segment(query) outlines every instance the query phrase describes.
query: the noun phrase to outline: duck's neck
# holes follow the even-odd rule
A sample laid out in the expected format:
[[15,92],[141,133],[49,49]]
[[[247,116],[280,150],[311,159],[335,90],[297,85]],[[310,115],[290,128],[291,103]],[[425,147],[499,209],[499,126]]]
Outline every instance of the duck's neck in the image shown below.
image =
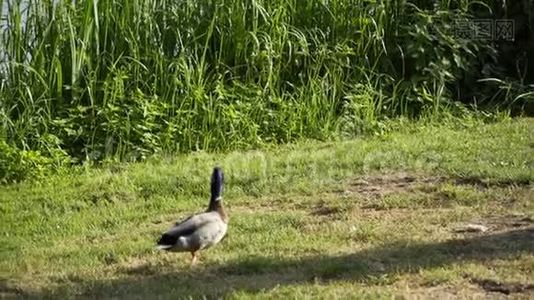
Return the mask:
[[210,201],[209,208],[208,206],[208,211],[216,211],[221,217],[224,222],[227,223],[228,219],[228,217],[224,209],[222,201],[222,198],[218,198],[214,201]]
[[207,211],[216,211],[219,206],[222,206],[222,199],[221,197],[213,198],[213,196],[210,200],[209,205]]

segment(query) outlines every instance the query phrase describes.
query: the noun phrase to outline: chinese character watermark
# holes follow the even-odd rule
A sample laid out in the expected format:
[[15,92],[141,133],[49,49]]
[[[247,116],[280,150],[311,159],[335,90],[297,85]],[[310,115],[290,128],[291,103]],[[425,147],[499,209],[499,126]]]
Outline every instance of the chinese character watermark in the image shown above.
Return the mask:
[[475,19],[471,20],[457,20],[453,25],[453,33],[457,38],[469,39],[493,41],[500,41],[513,42],[515,39],[515,22],[511,19]]
[[494,20],[488,19],[476,19],[474,20],[473,20],[475,32],[475,39],[480,40],[490,40],[494,39]]
[[495,23],[495,40],[514,41],[515,39],[515,24],[514,20],[502,19],[500,20],[496,20]]
[[476,30],[475,31],[474,23],[470,20],[458,20],[454,23],[453,27],[453,31],[454,35],[458,38],[465,39],[474,39]]

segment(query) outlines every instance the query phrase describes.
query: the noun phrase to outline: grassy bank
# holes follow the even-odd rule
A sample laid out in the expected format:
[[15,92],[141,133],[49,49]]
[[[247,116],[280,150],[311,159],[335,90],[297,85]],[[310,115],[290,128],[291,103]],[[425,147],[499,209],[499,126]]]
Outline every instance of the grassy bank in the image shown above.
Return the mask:
[[[235,298],[313,295],[326,298],[347,296],[357,293],[370,296],[417,295],[430,297],[461,296],[495,296],[507,292],[519,296],[532,297],[531,283],[534,275],[533,198],[534,163],[533,159],[534,123],[531,119],[519,119],[494,124],[469,127],[422,125],[376,137],[339,142],[305,142],[266,150],[215,154],[198,153],[133,164],[116,164],[106,168],[74,169],[67,174],[59,174],[37,183],[23,183],[0,188],[1,232],[0,239],[0,293],[4,296],[70,296],[136,298],[156,297],[173,298],[190,295],[225,296]],[[207,203],[209,173],[215,163],[224,167],[227,180],[225,199],[231,218],[229,236],[218,246],[205,252],[198,267],[189,268],[187,255],[154,252],[153,245],[158,234],[176,220],[192,212],[202,210]],[[481,223],[490,229],[484,233],[457,232],[466,223]]]

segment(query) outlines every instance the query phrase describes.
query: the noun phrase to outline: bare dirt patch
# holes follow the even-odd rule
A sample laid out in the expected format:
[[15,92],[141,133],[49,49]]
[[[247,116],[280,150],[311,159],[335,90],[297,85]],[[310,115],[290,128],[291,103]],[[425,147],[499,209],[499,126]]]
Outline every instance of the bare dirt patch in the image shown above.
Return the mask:
[[518,188],[527,187],[533,183],[528,180],[513,181],[509,180],[494,181],[486,180],[474,177],[456,178],[452,177],[418,174],[410,174],[402,172],[397,173],[377,174],[360,178],[351,183],[345,193],[357,193],[363,196],[373,198],[380,198],[395,193],[410,192],[416,190],[431,193],[438,185],[447,183],[460,186],[471,186],[481,190],[492,188]]
[[[504,216],[488,216],[474,220],[467,223],[470,224],[475,224],[483,226],[488,230],[483,233],[497,232],[515,229],[527,229],[534,225],[534,219],[532,216],[522,215],[508,215]],[[483,234],[482,232],[472,231],[456,231],[457,233],[461,233],[465,235],[474,234]],[[466,224],[459,224],[457,228],[463,226]],[[534,227],[531,228],[534,230]]]
[[479,286],[487,292],[496,292],[508,295],[518,293],[527,293],[534,292],[534,284],[527,284],[511,282],[500,282],[492,280],[486,279],[472,279],[471,282]]
[[322,204],[323,205],[319,205],[315,208],[313,210],[311,213],[313,216],[326,216],[335,215],[340,213],[343,211],[339,208],[335,207],[329,207]]
[[390,194],[413,191],[416,187],[424,185],[425,186],[434,186],[445,181],[446,177],[436,176],[412,175],[404,173],[394,173],[390,174],[385,174],[369,176],[357,180],[351,184],[346,192],[353,193],[357,193],[368,198],[381,198]]
[[[395,298],[406,299],[484,299],[488,296],[486,292],[482,291],[475,287],[471,286],[452,286],[447,285],[443,286],[439,286],[419,288],[411,290],[405,294],[401,294]],[[501,297],[491,297],[491,299],[507,299],[503,294]]]
[[532,184],[532,182],[526,179],[522,180],[502,180],[498,181],[490,180],[485,180],[480,178],[474,177],[466,177],[462,178],[455,178],[453,183],[460,185],[467,185],[476,186],[481,188],[500,187],[521,187],[528,186]]

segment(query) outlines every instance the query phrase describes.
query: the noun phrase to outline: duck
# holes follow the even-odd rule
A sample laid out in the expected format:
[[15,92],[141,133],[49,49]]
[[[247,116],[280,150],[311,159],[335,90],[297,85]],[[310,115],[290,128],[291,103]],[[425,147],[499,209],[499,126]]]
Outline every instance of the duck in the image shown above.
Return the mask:
[[226,235],[228,227],[229,218],[224,209],[222,196],[224,180],[224,175],[221,167],[214,167],[211,179],[211,194],[208,207],[205,212],[192,215],[179,222],[176,222],[174,226],[162,234],[157,243],[156,249],[172,252],[191,252],[191,265],[196,264],[199,251],[209,248],[219,243]]

